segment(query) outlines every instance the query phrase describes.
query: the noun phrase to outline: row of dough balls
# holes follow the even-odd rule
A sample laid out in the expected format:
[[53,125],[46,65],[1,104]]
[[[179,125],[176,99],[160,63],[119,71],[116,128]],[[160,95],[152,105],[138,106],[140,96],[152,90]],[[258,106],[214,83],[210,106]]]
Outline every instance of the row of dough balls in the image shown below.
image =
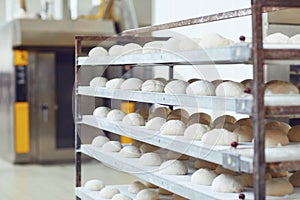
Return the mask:
[[[109,80],[104,77],[95,77],[90,81],[89,85],[92,87],[104,87],[108,89],[115,89],[130,90],[148,92],[163,92],[167,94],[183,94],[199,96],[225,96],[229,97],[242,96],[246,93],[251,93],[252,90],[253,80],[247,79],[241,82],[237,82],[225,80],[216,80],[211,82],[206,80],[192,79],[188,81],[178,80],[170,80],[168,81],[162,78],[158,78],[150,80],[144,81],[138,78],[132,78],[126,79],[120,78],[116,78]],[[277,80],[273,80],[266,83],[266,87],[265,92],[266,95],[285,94],[299,94],[299,88],[293,84],[289,82]]]

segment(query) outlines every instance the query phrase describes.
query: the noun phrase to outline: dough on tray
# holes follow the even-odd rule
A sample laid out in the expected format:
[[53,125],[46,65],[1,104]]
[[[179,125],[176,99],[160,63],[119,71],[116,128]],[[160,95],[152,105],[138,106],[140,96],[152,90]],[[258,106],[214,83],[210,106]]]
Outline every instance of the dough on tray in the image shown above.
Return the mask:
[[208,131],[211,129],[206,125],[197,123],[196,123],[194,124],[193,124],[187,127],[185,131],[184,132],[184,137],[188,139],[197,140],[201,140],[202,136]]
[[140,90],[142,86],[143,82],[141,79],[137,78],[129,78],[127,79],[121,84],[120,89],[125,90]]
[[159,198],[158,192],[154,191],[156,190],[150,189],[144,189],[137,193],[136,198],[136,200],[158,200]]
[[164,89],[164,92],[167,94],[184,94],[186,93],[186,89],[188,85],[187,82],[186,82],[182,80],[174,80],[168,83],[167,84]]
[[253,122],[252,118],[243,118],[238,120],[234,123],[240,126],[247,126],[252,127],[253,126]]
[[101,147],[106,143],[110,141],[109,138],[108,138],[104,136],[96,136],[92,141],[91,145],[92,143],[92,145],[97,147]]
[[232,193],[238,193],[243,191],[244,189],[243,185],[242,184],[238,179],[237,177],[232,175],[226,174],[221,174],[214,179],[212,183],[212,189],[217,192]]
[[164,41],[153,41],[146,43],[143,47],[143,54],[152,53],[154,53],[161,52],[161,51]]
[[170,112],[171,112],[169,108],[165,107],[157,107],[159,108],[155,108],[152,112],[150,112],[149,116],[149,120],[155,117],[160,117],[166,119],[167,119],[168,116]]
[[197,42],[192,39],[186,38],[182,39],[179,43],[179,50],[182,51],[186,51],[199,49],[199,46]]
[[142,155],[139,159],[139,163],[142,165],[149,166],[159,166],[162,162],[162,160],[159,154],[158,153],[148,152],[150,153],[146,153]]
[[294,187],[300,187],[300,171],[298,171],[294,173],[293,174],[289,179],[289,180]]
[[228,131],[225,129],[213,129],[204,134],[202,138],[202,142],[205,144],[212,145],[231,145],[231,143],[235,141],[236,143],[238,140],[238,135],[235,133]]
[[244,93],[245,88],[243,84],[236,82],[231,81],[227,81],[222,83],[217,86],[215,92],[217,97],[218,96],[231,97],[235,97],[242,96]]
[[131,158],[136,158],[140,157],[141,153],[138,147],[129,145],[124,147],[120,150],[120,154],[122,157]]
[[214,128],[218,129],[222,128],[227,130],[231,132],[233,132],[236,128],[240,127],[238,125],[233,123],[227,122],[224,123],[216,124]]
[[216,33],[211,33],[202,37],[199,43],[199,46],[203,48],[217,48],[227,46],[231,44],[231,41],[227,39]]
[[288,195],[293,193],[294,189],[293,185],[287,180],[283,178],[278,178],[274,179],[275,178],[266,181],[266,195],[269,196],[281,196]]
[[290,39],[289,38],[289,37],[281,33],[275,33],[270,35],[269,34],[266,38],[265,36],[264,42],[267,43],[283,44],[281,43],[285,44],[288,43]]
[[110,142],[106,142],[102,147],[104,151],[111,152],[118,152],[120,151],[122,147],[119,141],[108,141]]
[[191,178],[191,182],[195,184],[204,185],[211,185],[214,179],[218,176],[214,171],[206,169],[199,169],[192,174]]
[[140,114],[136,113],[130,113],[126,115],[122,120],[123,123],[130,126],[144,126],[145,124],[144,119]]
[[162,124],[166,123],[166,119],[159,117],[155,117],[151,119],[146,123],[146,124],[145,128],[151,130],[156,130],[156,131],[160,130],[160,128],[164,125]]
[[89,83],[90,86],[93,87],[105,87],[106,84],[108,80],[106,79],[108,78],[102,77],[96,77],[92,79]]
[[208,161],[207,161],[199,159],[197,159],[194,164],[194,168],[198,169],[203,168],[209,169],[211,170],[215,170],[218,166],[219,165]]
[[190,116],[188,120],[187,126],[189,126],[195,123],[198,123],[203,124],[209,126],[210,126],[211,122],[211,116],[205,113],[201,112],[199,113],[195,113]]
[[99,106],[101,107],[97,107],[93,112],[93,114],[94,116],[103,118],[107,117],[107,115],[111,110],[110,108],[103,106]]
[[171,38],[169,39],[163,43],[162,47],[162,51],[165,52],[165,51],[170,52],[179,51],[180,39],[176,38]]
[[242,125],[244,126],[240,126],[232,131],[238,135],[238,142],[251,142],[253,138],[253,131],[252,127],[246,126]]
[[297,35],[292,36],[289,41],[291,42],[289,43],[300,44],[300,34],[295,34]]
[[236,118],[230,115],[223,115],[218,117],[213,121],[213,125],[214,127],[218,124],[226,123],[226,122],[230,123],[234,123],[236,122]]
[[299,94],[299,91],[297,87],[291,83],[286,81],[276,80],[272,80],[268,82],[267,81],[265,91],[265,95],[269,95],[284,94]]
[[291,142],[300,142],[300,125],[295,125],[297,126],[294,126],[290,129],[288,133],[288,137]]
[[133,199],[123,194],[120,193],[115,195],[112,197],[112,200],[131,200]]
[[288,124],[284,122],[278,121],[272,121],[268,122],[265,126],[265,129],[268,130],[279,130],[283,132],[287,135],[288,135],[288,133],[291,128],[292,127]]
[[186,175],[188,173],[188,169],[182,161],[176,160],[169,160],[162,163],[159,168],[159,172],[162,174],[169,175]]
[[103,181],[95,179],[91,179],[93,180],[89,180],[84,184],[84,188],[89,189],[87,190],[98,191],[105,187],[105,183],[104,185]]
[[138,44],[134,43],[129,43],[125,45],[124,46],[122,50],[122,54],[141,54],[143,50],[142,51],[142,47]]
[[123,111],[116,109],[114,109],[110,111],[107,115],[107,119],[113,121],[122,121],[125,116],[125,113]]
[[109,49],[108,54],[111,56],[118,56],[122,55],[123,50],[124,46],[120,45],[114,45]]
[[108,56],[108,54],[107,50],[102,47],[95,47],[91,49],[88,54],[89,57],[106,56]]
[[120,193],[119,189],[118,189],[114,187],[105,187],[99,192],[99,196],[106,199],[110,199],[115,195]]
[[183,135],[186,128],[186,126],[182,121],[178,120],[169,120],[171,121],[167,121],[160,129],[160,134],[164,135],[168,135],[177,136]]
[[266,130],[265,133],[265,146],[268,147],[278,147],[289,144],[289,142],[288,138],[286,134],[279,130]]
[[147,188],[142,182],[138,181],[135,181],[131,183],[128,188],[128,192],[134,194],[136,194],[140,191]]
[[163,92],[164,90],[165,84],[162,82],[158,80],[149,80],[145,81],[142,85],[141,90],[145,92]]
[[116,78],[112,79],[106,82],[106,88],[111,89],[120,89],[120,87],[125,80],[126,79],[120,78]]
[[186,89],[186,94],[188,95],[205,96],[215,96],[215,86],[211,82],[204,80],[198,80],[200,81],[196,81],[188,85]]

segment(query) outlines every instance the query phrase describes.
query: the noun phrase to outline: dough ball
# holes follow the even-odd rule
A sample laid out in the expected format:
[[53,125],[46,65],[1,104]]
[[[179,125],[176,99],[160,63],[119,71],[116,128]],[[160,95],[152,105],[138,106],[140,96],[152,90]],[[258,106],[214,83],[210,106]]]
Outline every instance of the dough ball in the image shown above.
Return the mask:
[[149,118],[150,119],[151,119],[155,117],[160,117],[166,119],[167,119],[168,116],[170,112],[171,112],[169,108],[163,107],[157,107],[159,108],[155,108],[151,113],[150,111]]
[[122,120],[123,123],[130,126],[144,126],[145,124],[144,119],[140,114],[136,113],[129,113],[131,114],[127,114]]
[[172,195],[173,199],[174,200],[188,200],[188,199],[183,197],[176,194],[174,194]]
[[165,135],[175,135],[180,136],[178,135],[183,135],[186,128],[186,126],[182,121],[178,120],[169,120],[171,121],[167,121],[160,129],[160,134]]
[[95,47],[91,49],[88,54],[89,57],[93,57],[104,56],[108,56],[108,54],[107,50],[102,47]]
[[293,174],[289,179],[289,180],[294,187],[300,187],[300,171],[298,171],[294,173]]
[[196,123],[194,124],[193,124],[186,128],[186,130],[184,132],[184,137],[188,139],[197,140],[201,140],[202,136],[208,131],[211,129],[206,125],[197,123]]
[[179,50],[182,51],[186,51],[199,49],[199,47],[198,43],[191,39],[185,38],[183,39],[179,42]]
[[115,195],[112,197],[112,200],[131,200],[133,199],[123,194],[120,193]]
[[123,111],[116,109],[114,109],[110,111],[107,115],[107,119],[113,121],[123,121],[121,120],[125,117],[125,113]]
[[158,192],[159,194],[166,195],[172,195],[173,193],[163,188],[159,187]]
[[275,33],[270,35],[266,37],[265,36],[264,42],[267,43],[288,43],[289,41],[289,37],[281,33]]
[[288,138],[286,134],[279,130],[266,130],[265,133],[265,146],[268,147],[276,147],[285,145],[289,144],[289,142]]
[[184,164],[182,161],[176,160],[169,160],[162,163],[159,168],[159,172],[162,174],[169,175],[186,175],[188,173],[188,169]]
[[143,51],[142,47],[140,45],[133,43],[129,43],[125,45],[124,46],[122,50],[122,54],[141,54]]
[[295,34],[297,35],[292,36],[289,41],[291,42],[289,43],[299,44],[300,42],[300,34]]
[[253,131],[252,127],[246,126],[241,126],[237,128],[232,131],[238,135],[238,142],[251,142],[253,138]]
[[158,78],[154,78],[154,80],[157,80],[161,82],[165,85],[167,84],[167,80],[165,78],[161,77],[156,77]]
[[294,189],[293,185],[287,180],[282,178],[276,178],[278,179],[274,179],[268,180],[266,182],[266,195],[269,196],[283,196],[288,195],[293,193]]
[[166,124],[166,119],[159,117],[155,117],[153,118],[147,122],[145,128],[146,126],[146,129],[152,130],[156,130],[156,131],[160,130],[161,126],[162,127],[165,122]]
[[210,126],[211,120],[211,116],[205,113],[199,112],[201,113],[195,113],[190,116],[188,120],[187,126],[189,126],[196,123],[204,124],[205,125]]
[[231,81],[226,81],[228,82],[224,82],[217,86],[215,91],[216,95],[216,96],[233,97],[241,96],[245,93],[244,92],[245,87],[240,83]]
[[93,139],[91,144],[94,146],[99,147],[101,147],[106,143],[110,141],[109,138],[108,138],[104,136],[98,136]]
[[196,169],[204,168],[212,170],[215,170],[218,166],[219,165],[208,161],[198,159],[198,160],[195,161],[194,166]]
[[179,39],[175,38],[171,38],[169,39],[163,43],[162,47],[162,51],[168,51],[172,52],[175,51],[179,51],[180,49],[179,50],[179,45],[181,41]]
[[216,173],[219,174],[224,174],[237,175],[237,172],[224,168],[220,165],[218,165],[215,170]]
[[162,162],[162,160],[159,154],[157,153],[149,152],[151,153],[146,153],[142,155],[139,159],[139,163],[142,165],[149,166],[159,166]]
[[286,94],[299,94],[299,90],[298,89],[296,86],[289,82],[278,80],[273,80],[266,83],[265,94],[266,95]]
[[222,123],[224,124],[226,122],[230,123],[234,123],[236,122],[236,118],[230,115],[223,115],[218,117],[213,121],[213,125],[214,127],[218,124],[222,124]]
[[166,155],[166,158],[169,160],[175,160],[173,159],[180,160],[188,160],[189,158],[189,156],[185,155],[184,154],[172,151],[168,151]]
[[221,123],[216,125],[214,128],[220,129],[222,128],[227,130],[231,132],[233,132],[236,128],[240,127],[239,126],[233,123],[227,122],[223,123]]
[[108,141],[110,142],[106,142],[102,147],[104,151],[111,152],[118,152],[120,151],[122,147],[119,141]]
[[108,199],[112,199],[113,196],[120,193],[119,189],[118,189],[114,187],[106,187],[102,189],[99,193],[100,197],[103,198]]
[[210,82],[215,86],[215,88],[219,85],[224,82],[226,82],[226,80],[217,79]]
[[120,89],[125,90],[140,90],[142,86],[143,82],[143,81],[137,78],[130,78],[126,80],[121,84]]
[[238,141],[238,135],[235,133],[228,131],[225,129],[213,129],[204,134],[202,138],[202,142],[205,144],[212,145],[231,145],[232,142],[237,141]]
[[216,33],[212,33],[204,36],[199,43],[199,46],[203,48],[217,48],[227,46],[231,44],[231,41],[227,39]]
[[287,135],[288,135],[288,133],[291,128],[292,127],[288,124],[284,122],[278,121],[272,121],[268,122],[265,126],[265,129],[268,130],[279,130],[283,132]]
[[187,82],[186,82],[182,80],[174,80],[168,83],[167,84],[164,89],[165,93],[168,94],[184,94],[186,93],[186,89],[188,85]]
[[135,181],[129,185],[128,190],[129,193],[136,194],[140,191],[147,188],[142,182],[139,181]]
[[270,171],[269,174],[270,174],[272,178],[276,178],[285,177],[289,174],[288,173],[287,171],[279,172]]
[[118,56],[122,55],[123,50],[123,46],[121,45],[114,45],[109,49],[108,54],[111,56]]
[[253,126],[253,122],[252,118],[243,118],[238,120],[234,123],[240,126],[247,126],[252,127]]
[[297,126],[294,126],[290,129],[288,133],[288,137],[291,142],[300,142],[300,125],[295,125]]
[[152,53],[156,53],[161,52],[161,51],[164,41],[153,41],[146,43],[143,47],[143,54]]
[[165,84],[162,82],[158,80],[149,80],[145,81],[142,85],[141,90],[145,92],[163,92],[164,90]]
[[134,146],[125,146],[125,147],[121,149],[120,154],[122,157],[131,158],[136,158],[140,157],[141,153],[138,147]]
[[194,82],[188,85],[186,89],[186,94],[190,95],[203,96],[214,96],[215,94],[215,87],[211,82],[204,80],[201,80]]
[[112,79],[106,82],[105,88],[106,87],[108,89],[120,89],[120,87],[125,80],[126,79],[120,78],[115,78],[113,79]]
[[91,179],[93,180],[89,180],[84,184],[84,188],[86,188],[88,190],[94,191],[98,191],[105,187],[105,183],[104,185],[103,181],[95,179]]
[[214,171],[206,169],[200,169],[196,171],[192,174],[191,178],[191,182],[195,184],[204,185],[211,185],[213,181],[217,176],[217,175]]
[[103,118],[107,117],[107,115],[111,110],[110,108],[103,106],[99,106],[101,107],[97,107],[93,112],[93,114],[94,116]]
[[92,79],[89,83],[90,86],[93,87],[105,87],[106,84],[108,80],[106,79],[108,78],[102,77],[96,77]]
[[228,174],[221,174],[214,179],[212,183],[212,189],[217,192],[232,193],[238,193],[243,191],[244,189],[242,184],[238,179],[238,178],[232,175]]
[[144,189],[137,193],[136,198],[136,200],[157,200],[159,199],[159,195],[158,194],[155,190],[151,189]]
[[155,151],[159,150],[159,147],[149,144],[145,143],[141,145],[140,148],[141,153],[144,153],[142,154]]

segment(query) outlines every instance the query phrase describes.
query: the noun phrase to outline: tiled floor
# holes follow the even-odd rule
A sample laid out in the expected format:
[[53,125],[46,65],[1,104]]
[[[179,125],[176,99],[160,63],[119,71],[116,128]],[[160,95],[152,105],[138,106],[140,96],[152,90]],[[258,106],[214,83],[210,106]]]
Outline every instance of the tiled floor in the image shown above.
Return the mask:
[[[0,200],[70,200],[74,199],[75,169],[74,164],[46,165],[14,165],[5,161],[0,159]],[[82,173],[83,181],[93,178],[97,178],[103,180],[107,185],[112,184],[124,184],[132,182],[135,178],[129,175],[115,171],[95,161],[82,164]]]

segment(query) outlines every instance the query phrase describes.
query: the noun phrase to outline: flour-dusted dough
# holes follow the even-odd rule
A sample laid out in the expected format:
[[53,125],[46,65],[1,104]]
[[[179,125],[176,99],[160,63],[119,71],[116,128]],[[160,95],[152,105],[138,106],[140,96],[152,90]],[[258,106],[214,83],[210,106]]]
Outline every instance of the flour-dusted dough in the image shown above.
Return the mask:
[[165,135],[176,135],[178,136],[183,135],[186,128],[186,126],[182,121],[178,120],[169,120],[171,121],[167,121],[160,129],[160,134]]
[[198,169],[203,168],[209,169],[211,170],[215,170],[218,166],[219,165],[208,161],[207,161],[199,159],[197,160],[196,160],[194,164],[194,168]]
[[134,194],[136,194],[140,191],[147,188],[142,182],[138,181],[135,181],[131,183],[128,188],[128,192]]
[[215,145],[231,145],[232,142],[237,141],[238,141],[238,135],[235,133],[229,131],[225,129],[214,129],[209,131],[203,135],[202,140],[204,144]]
[[204,80],[198,80],[200,81],[196,81],[188,85],[186,89],[186,94],[190,95],[203,96],[214,96],[215,94],[215,86],[211,82]]
[[106,82],[106,83],[105,87],[109,89],[120,89],[120,87],[125,80],[126,79],[120,78],[115,78],[113,79],[112,79]]
[[159,195],[158,194],[155,190],[151,189],[144,189],[137,193],[136,198],[136,200],[157,200],[159,199]]
[[129,43],[125,45],[124,46],[122,50],[122,54],[141,54],[143,51],[142,47],[139,45],[135,43]]
[[205,113],[199,112],[201,113],[195,113],[190,116],[188,120],[187,126],[189,126],[195,123],[198,123],[203,124],[209,126],[210,126],[211,122],[211,116]]
[[141,145],[140,148],[141,153],[144,153],[142,154],[155,151],[159,150],[159,147],[149,144],[145,143]]
[[232,132],[237,133],[238,137],[238,142],[251,142],[253,138],[253,131],[252,127],[246,126],[241,126],[237,128]]
[[267,81],[265,91],[265,95],[269,95],[284,94],[299,94],[299,90],[298,89],[295,85],[291,83],[286,81],[276,80],[272,80],[268,82]]
[[103,181],[95,179],[91,179],[93,180],[89,180],[84,184],[84,188],[86,188],[88,190],[94,191],[98,191],[105,187],[105,183],[104,185]]
[[289,141],[287,135],[283,132],[279,130],[266,130],[265,133],[265,146],[268,147],[276,147],[285,145],[289,144]]
[[298,171],[294,173],[293,174],[289,179],[289,180],[294,187],[300,187],[300,171]]
[[288,135],[288,133],[291,128],[291,126],[287,123],[279,121],[272,121],[268,122],[265,126],[265,129],[268,130],[279,130],[283,132],[287,135]]
[[198,123],[194,123],[196,124],[193,124],[189,126],[188,126],[184,132],[184,137],[188,139],[197,140],[201,140],[202,136],[208,131],[211,129],[206,125]]
[[156,131],[160,130],[160,128],[164,125],[162,124],[166,123],[166,119],[159,117],[155,117],[151,119],[146,123],[146,124],[145,128],[151,130],[156,130]]
[[104,151],[111,152],[119,152],[121,150],[122,146],[119,141],[108,141],[110,142],[106,142],[102,147]]
[[120,193],[119,189],[118,189],[114,187],[104,187],[99,193],[100,197],[107,199],[112,199],[113,196]]
[[291,142],[300,142],[300,125],[295,125],[297,126],[294,126],[290,129],[288,133],[288,137]]
[[300,34],[295,34],[297,35],[292,36],[289,41],[291,42],[289,43],[300,44]]
[[202,37],[202,38],[199,43],[199,46],[203,48],[215,48],[227,46],[231,44],[231,41],[228,39],[227,39],[216,33],[211,33]]
[[266,38],[265,36],[264,42],[267,43],[272,43],[279,44],[284,43],[284,44],[288,43],[290,39],[289,38],[289,37],[281,33],[275,33],[270,35],[269,34]]
[[127,79],[121,84],[120,89],[125,90],[140,90],[142,86],[143,82],[141,79],[137,78],[129,78]]
[[136,158],[140,157],[141,153],[138,147],[129,145],[130,146],[125,146],[125,147],[121,149],[120,154],[122,157],[131,158]]
[[195,184],[204,185],[211,185],[213,180],[217,177],[217,175],[214,171],[206,169],[200,169],[196,171],[192,174],[191,178],[191,182]]
[[176,38],[171,38],[169,39],[163,43],[162,47],[162,51],[168,51],[172,52],[175,51],[179,51],[180,49],[179,47],[180,43],[180,39]]
[[243,185],[242,184],[238,179],[238,178],[232,175],[228,174],[221,174],[214,179],[212,183],[212,189],[217,192],[232,193],[238,193],[243,191],[244,189]]
[[184,154],[172,151],[168,151],[166,155],[166,158],[169,160],[173,160],[171,159],[175,160],[173,159],[180,160],[188,160],[189,158],[189,156],[185,155]]
[[221,124],[226,122],[230,123],[234,123],[236,122],[236,118],[230,115],[224,115],[217,117],[213,122],[213,124],[214,128],[217,124]]
[[136,113],[130,113],[126,115],[122,120],[123,123],[130,126],[144,126],[145,124],[144,119],[140,114]]
[[252,118],[243,118],[238,120],[234,123],[240,126],[247,126],[252,127],[253,126],[253,122]]
[[146,43],[143,47],[143,54],[152,53],[154,53],[161,52],[161,51],[164,41],[153,41]]
[[93,114],[94,116],[103,118],[107,117],[107,115],[111,110],[110,108],[103,106],[99,106],[101,107],[97,107],[93,112]]
[[231,81],[227,81],[222,83],[217,86],[215,92],[217,97],[218,96],[233,97],[242,96],[244,93],[245,87],[240,83]]
[[283,178],[278,178],[274,179],[268,180],[266,182],[266,195],[269,196],[281,196],[288,195],[293,193],[294,189],[293,185],[287,180]]
[[123,194],[120,193],[115,195],[112,197],[112,200],[131,200],[133,199]]
[[216,173],[219,174],[224,174],[237,175],[237,172],[230,170],[225,168],[220,165],[218,165],[215,170]]
[[120,45],[113,45],[109,50],[108,54],[111,56],[118,56],[122,55],[123,50],[124,46]]
[[106,143],[110,141],[109,138],[108,138],[104,136],[98,136],[93,139],[91,144],[94,146],[99,147],[101,147]]
[[91,49],[88,54],[89,57],[106,56],[108,56],[108,54],[107,50],[102,47],[95,47]]
[[182,161],[176,160],[169,160],[162,163],[159,168],[159,172],[162,174],[169,175],[186,175],[188,173],[188,169]]
[[145,81],[142,85],[141,90],[145,92],[163,92],[164,90],[165,84],[162,82],[158,80],[149,80]]
[[107,119],[113,121],[122,121],[122,120],[125,116],[126,115],[123,111],[116,109],[114,109],[110,111],[107,115]]
[[162,162],[162,160],[159,154],[158,153],[148,152],[150,153],[146,153],[142,155],[139,159],[139,163],[142,165],[149,166],[159,166]]
[[108,78],[102,77],[96,77],[92,79],[89,83],[90,86],[93,87],[105,87],[106,84],[108,80],[106,79]]
[[164,89],[165,93],[168,94],[184,94],[186,93],[186,89],[188,85],[187,82],[186,82],[182,80],[174,80],[168,83],[167,84]]

